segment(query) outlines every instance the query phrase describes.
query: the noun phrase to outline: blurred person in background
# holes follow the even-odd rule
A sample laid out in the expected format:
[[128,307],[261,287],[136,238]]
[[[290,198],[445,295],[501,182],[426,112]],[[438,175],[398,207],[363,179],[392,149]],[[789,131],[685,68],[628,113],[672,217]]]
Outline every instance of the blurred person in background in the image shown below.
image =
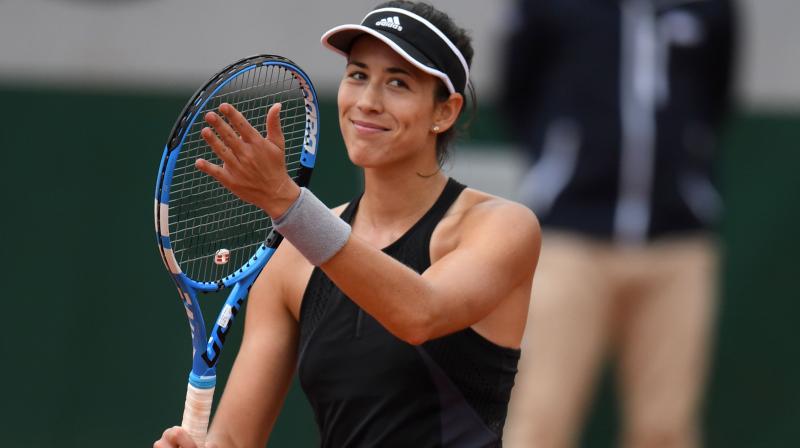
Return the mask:
[[735,5],[729,0],[519,0],[508,22],[509,32],[501,102],[515,137],[532,162],[520,186],[520,199],[537,212],[545,232],[516,385],[513,391],[505,433],[506,447],[543,448],[576,446],[595,385],[607,355],[613,355],[622,414],[621,447],[698,447],[703,439],[698,422],[714,327],[717,245],[713,228],[721,206],[712,178],[721,126],[728,110],[735,36]]

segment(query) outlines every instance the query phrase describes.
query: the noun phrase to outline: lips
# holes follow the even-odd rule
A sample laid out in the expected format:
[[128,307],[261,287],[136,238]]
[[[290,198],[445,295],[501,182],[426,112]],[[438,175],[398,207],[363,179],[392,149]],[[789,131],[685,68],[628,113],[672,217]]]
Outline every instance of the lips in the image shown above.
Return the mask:
[[361,133],[376,133],[390,130],[388,128],[378,125],[378,124],[365,121],[357,120],[350,120],[354,127]]

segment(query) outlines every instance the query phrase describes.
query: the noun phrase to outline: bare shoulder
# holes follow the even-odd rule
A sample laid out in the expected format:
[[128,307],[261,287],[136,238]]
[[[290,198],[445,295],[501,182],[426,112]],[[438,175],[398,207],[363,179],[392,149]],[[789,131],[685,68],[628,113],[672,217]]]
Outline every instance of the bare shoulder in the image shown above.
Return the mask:
[[461,225],[461,232],[472,239],[481,240],[489,239],[495,244],[506,242],[513,245],[519,245],[527,249],[536,249],[537,254],[541,236],[541,229],[537,218],[531,209],[519,203],[477,190],[467,189],[464,194],[465,208]]
[[532,210],[522,204],[477,190],[471,189],[466,189],[464,195],[465,217],[468,223],[487,219],[498,220],[505,220],[511,225],[524,225],[525,228],[538,231],[539,227],[538,221]]
[[527,207],[516,202],[474,189],[466,188],[436,228],[431,240],[431,261],[434,262],[458,247],[473,245],[490,245],[498,250],[511,252],[510,256],[522,262],[531,261],[535,263],[541,243],[541,229],[535,214]]

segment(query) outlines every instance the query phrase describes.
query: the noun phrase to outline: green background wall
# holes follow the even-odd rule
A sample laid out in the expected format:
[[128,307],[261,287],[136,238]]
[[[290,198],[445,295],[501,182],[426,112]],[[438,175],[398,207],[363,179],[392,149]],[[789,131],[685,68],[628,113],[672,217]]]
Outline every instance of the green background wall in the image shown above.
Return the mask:
[[[148,447],[165,427],[179,423],[190,359],[189,331],[177,296],[156,252],[152,218],[154,173],[173,119],[191,92],[157,93],[27,89],[0,86],[0,147],[3,157],[2,270],[6,275],[3,298],[0,379],[6,390],[0,396],[0,436],[7,447]],[[708,447],[783,447],[800,445],[800,348],[794,323],[800,315],[800,297],[795,286],[800,266],[796,258],[800,248],[796,225],[800,218],[800,176],[795,172],[800,164],[800,115],[751,113],[735,116],[726,135],[721,177],[728,208],[722,231],[725,248],[721,318],[705,417]],[[343,202],[360,187],[359,176],[346,160],[332,103],[323,103],[321,152],[312,187],[328,205]],[[313,446],[317,436],[308,406],[295,384],[279,421],[270,447]],[[583,444],[588,447],[611,446],[616,425],[612,389],[607,383],[599,395]],[[489,104],[481,109],[472,139],[478,143],[502,142],[504,138]],[[224,356],[223,369],[230,366],[238,340],[234,338]],[[49,270],[47,276],[35,273],[39,267]]]

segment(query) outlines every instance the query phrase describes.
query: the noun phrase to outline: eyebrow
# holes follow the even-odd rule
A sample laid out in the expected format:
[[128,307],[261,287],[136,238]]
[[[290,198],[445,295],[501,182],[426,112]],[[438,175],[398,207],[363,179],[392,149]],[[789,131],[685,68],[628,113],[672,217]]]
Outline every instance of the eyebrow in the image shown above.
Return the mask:
[[[415,74],[403,68],[399,67],[387,67],[384,71],[391,74],[402,74],[406,75],[410,77],[416,77]],[[354,65],[361,68],[366,69],[368,68],[367,64],[356,60],[348,60],[348,65]]]

